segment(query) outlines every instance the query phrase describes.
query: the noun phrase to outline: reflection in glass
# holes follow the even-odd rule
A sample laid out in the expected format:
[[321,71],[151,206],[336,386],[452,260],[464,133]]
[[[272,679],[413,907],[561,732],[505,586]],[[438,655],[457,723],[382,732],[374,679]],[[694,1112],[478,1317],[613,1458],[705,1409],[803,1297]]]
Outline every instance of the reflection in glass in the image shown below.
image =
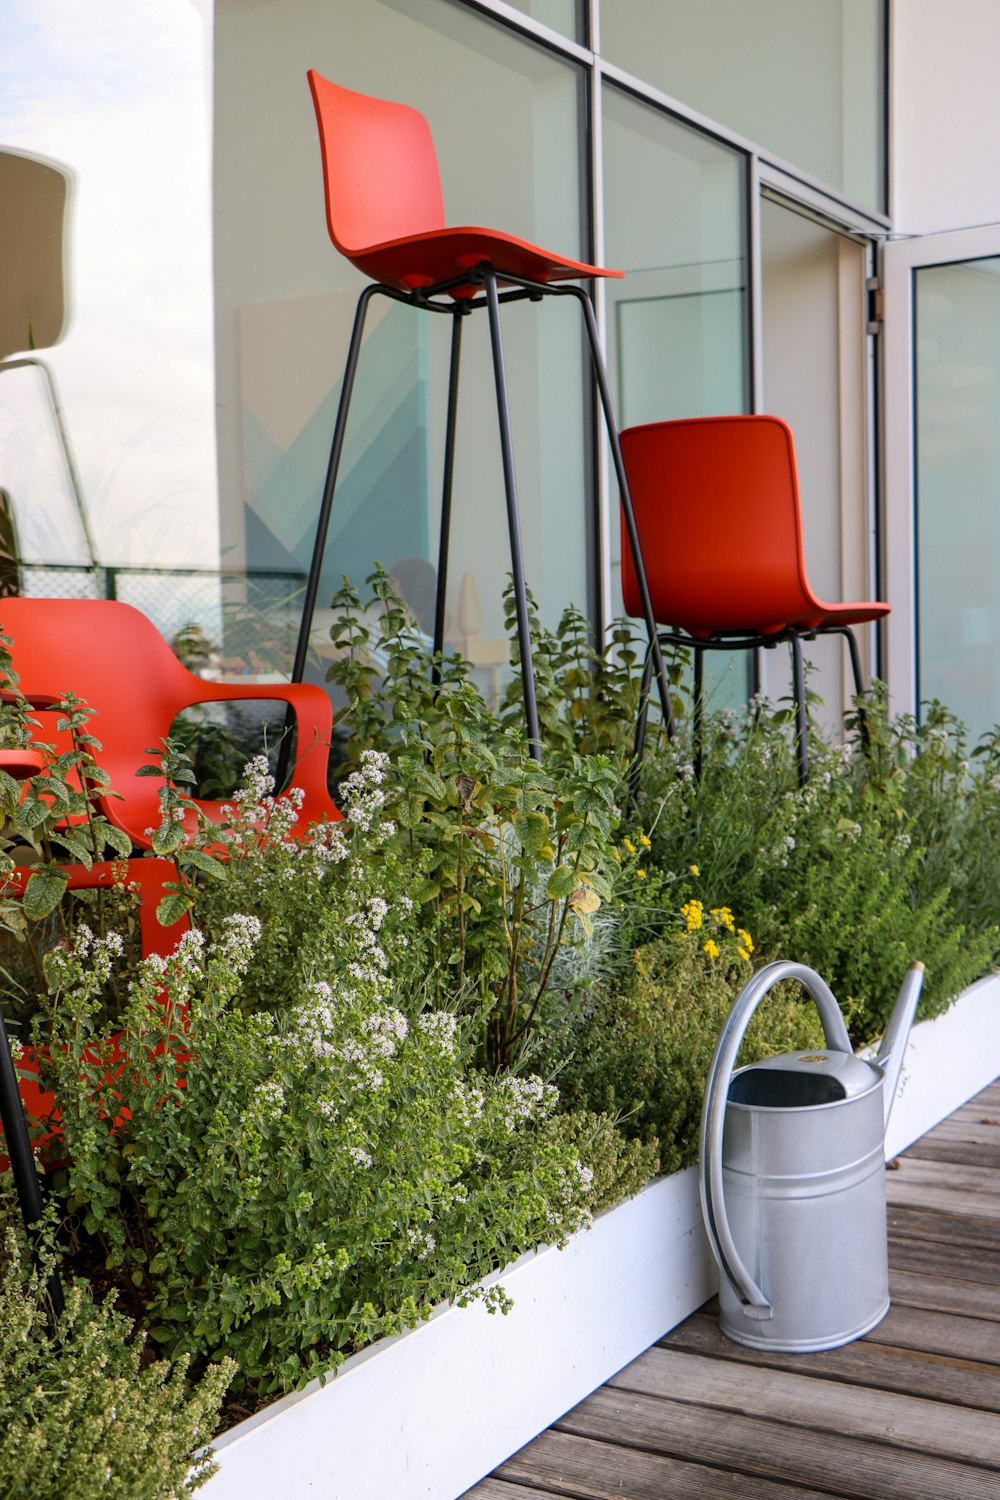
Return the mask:
[[[576,68],[474,14],[439,0],[397,0],[358,7],[346,0],[273,0],[252,6],[221,0],[216,9],[216,256],[221,410],[220,467],[225,542],[252,566],[274,563],[304,572],[309,560],[354,308],[365,279],[332,247],[325,224],[322,175],[306,67],[362,93],[409,103],[426,114],[435,141],[448,223],[493,225],[575,257],[581,256],[580,76]],[[409,587],[422,588],[420,564],[436,567],[451,322],[376,298],[369,316],[332,516],[320,600],[326,603],[346,573],[359,588],[376,559]],[[551,621],[569,600],[586,603],[585,449],[579,312],[562,301],[548,305],[517,303],[502,311],[528,583]],[[446,636],[488,674],[507,660],[501,594],[509,564],[495,397],[485,313],[465,325]],[[312,640],[322,650],[328,640],[329,611],[319,610]]]
[[[26,585],[39,592],[92,591],[104,585],[89,567],[95,556],[102,566],[189,565],[218,568],[209,200],[210,184],[205,23],[190,0],[146,7],[110,0],[96,8],[49,0],[34,6],[4,6],[4,45],[0,55],[0,137],[8,148],[0,175],[0,284],[29,315],[22,330],[11,327],[7,301],[0,302],[0,354],[8,363],[0,379],[0,488],[9,496],[22,562],[31,565]],[[60,178],[61,202],[24,180],[24,166],[34,161]],[[73,563],[83,574],[45,579],[40,567]],[[16,182],[7,168],[19,157],[22,173]]]
[[[742,156],[609,86],[604,92],[604,186],[607,263],[627,270],[625,281],[607,284],[609,366],[615,379],[619,421],[623,427],[658,420],[744,412],[748,381],[744,173]],[[712,704],[745,697],[745,654],[712,653],[706,666],[706,691]],[[612,498],[612,614],[621,613],[619,500]],[[732,677],[724,691],[719,677]]]
[[608,0],[602,0],[601,39],[604,56],[683,103],[748,138],[857,201],[877,209],[885,208],[884,5],[882,0],[828,0],[807,4],[798,0]]
[[941,699],[965,722],[975,738],[1000,720],[1000,451],[996,442],[1000,409],[1000,258],[963,263],[918,269],[915,273],[916,361],[916,466],[918,637],[918,689],[920,702]]

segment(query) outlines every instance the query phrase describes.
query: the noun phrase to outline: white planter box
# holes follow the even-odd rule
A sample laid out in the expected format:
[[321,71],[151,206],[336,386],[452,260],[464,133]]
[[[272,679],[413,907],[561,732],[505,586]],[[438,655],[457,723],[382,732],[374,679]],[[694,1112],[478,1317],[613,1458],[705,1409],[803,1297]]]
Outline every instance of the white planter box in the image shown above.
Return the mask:
[[[702,1230],[696,1172],[692,1169],[652,1183],[641,1194],[604,1214],[563,1251],[548,1249],[523,1258],[498,1276],[516,1304],[508,1316],[490,1315],[481,1308],[440,1307],[428,1322],[412,1332],[379,1343],[347,1361],[324,1388],[315,1382],[226,1433],[215,1446],[220,1470],[202,1492],[210,1500],[254,1500],[279,1494],[286,1500],[307,1496],[344,1500],[453,1500],[703,1303],[716,1289],[715,1271]],[[945,1016],[917,1025],[912,1033],[889,1130],[886,1154],[894,1156],[1000,1074],[1000,976],[973,985]]]

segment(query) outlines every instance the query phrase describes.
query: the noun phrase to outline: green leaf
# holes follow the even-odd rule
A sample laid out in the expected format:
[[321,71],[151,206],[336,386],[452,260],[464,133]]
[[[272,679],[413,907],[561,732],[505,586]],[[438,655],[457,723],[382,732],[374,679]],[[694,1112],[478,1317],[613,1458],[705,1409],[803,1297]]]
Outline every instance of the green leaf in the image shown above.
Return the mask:
[[99,828],[99,834],[112,849],[123,858],[129,858],[132,852],[132,844],[129,835],[119,828],[102,819]]
[[152,848],[154,853],[161,856],[168,856],[173,854],[183,846],[185,839],[184,830],[182,825],[170,821],[162,824],[155,831],[152,838]]
[[30,920],[37,921],[49,915],[58,905],[67,887],[68,878],[64,872],[45,870],[33,874],[28,880],[23,899],[23,907],[25,914]]
[[161,926],[170,926],[181,918],[190,910],[193,903],[187,895],[181,892],[175,891],[163,897],[156,908],[156,917]]
[[184,863],[214,879],[221,879],[225,877],[226,870],[223,864],[204,851],[193,849],[188,849],[183,856]]
[[559,900],[568,897],[578,886],[578,877],[575,871],[566,865],[560,865],[551,874],[546,885],[546,895],[551,900]]

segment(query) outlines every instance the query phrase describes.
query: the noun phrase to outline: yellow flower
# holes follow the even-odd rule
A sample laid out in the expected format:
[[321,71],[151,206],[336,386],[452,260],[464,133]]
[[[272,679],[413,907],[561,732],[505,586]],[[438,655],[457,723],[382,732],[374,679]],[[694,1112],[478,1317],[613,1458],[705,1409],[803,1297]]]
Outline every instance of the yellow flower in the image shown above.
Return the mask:
[[701,876],[700,875],[700,870],[697,864],[693,864],[689,866],[690,875],[697,877]]
[[749,933],[745,929],[739,928],[737,934],[743,949],[747,950],[746,955],[747,957],[754,952],[755,946]]
[[743,959],[748,962],[750,961],[750,954],[741,946],[737,946],[737,954]]
[[713,959],[718,957],[720,953],[719,945],[713,940],[709,939],[703,946],[703,950],[709,957]]
[[717,921],[721,925],[731,932],[735,932],[735,925],[733,915],[727,905],[722,907],[711,909],[711,914]]
[[637,868],[635,872],[635,877],[640,880],[646,880],[646,871],[641,868]]
[[629,853],[634,855],[637,851],[635,846],[630,839],[626,837],[624,840],[624,846]]
[[695,899],[690,899],[681,909],[681,914],[687,925],[687,932],[692,932],[700,928],[703,922],[703,904]]
[[647,849],[651,848],[651,841],[647,835],[641,834],[639,837],[639,841],[643,848]]
[[618,850],[613,850],[612,853],[616,861],[621,862],[621,856]]

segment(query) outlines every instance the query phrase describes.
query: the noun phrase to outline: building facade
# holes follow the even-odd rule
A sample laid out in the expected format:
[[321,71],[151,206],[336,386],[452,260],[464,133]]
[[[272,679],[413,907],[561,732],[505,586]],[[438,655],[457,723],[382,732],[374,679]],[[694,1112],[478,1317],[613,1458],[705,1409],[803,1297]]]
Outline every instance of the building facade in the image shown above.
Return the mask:
[[[888,597],[894,615],[862,644],[900,709],[941,697],[979,734],[1000,719],[1000,111],[994,81],[1000,54],[1000,9],[983,0],[627,0],[164,0],[0,5],[0,182],[7,266],[0,297],[0,476],[4,520],[25,593],[111,591],[146,608],[168,636],[194,623],[229,670],[287,671],[294,600],[308,563],[354,305],[362,279],[329,243],[308,67],[355,90],[416,105],[433,128],[449,222],[495,225],[571,256],[625,269],[625,279],[594,289],[620,425],[672,417],[769,410],[790,421],[798,447],[810,581],[827,599]],[[617,510],[573,307],[556,300],[505,309],[504,328],[528,578],[546,624],[575,602],[603,629],[620,609]],[[403,307],[384,304],[369,325],[326,556],[321,606],[345,573],[360,585],[376,559],[395,574],[422,622],[434,583],[449,331]],[[504,660],[502,591],[507,562],[501,469],[487,331],[474,323],[465,342],[447,634],[490,683]],[[850,691],[836,642],[820,646],[814,684],[834,716]],[[718,672],[716,696],[736,701],[745,691],[742,657]],[[766,653],[765,687],[774,698],[788,691],[784,656]],[[327,611],[314,622],[319,678]]]

